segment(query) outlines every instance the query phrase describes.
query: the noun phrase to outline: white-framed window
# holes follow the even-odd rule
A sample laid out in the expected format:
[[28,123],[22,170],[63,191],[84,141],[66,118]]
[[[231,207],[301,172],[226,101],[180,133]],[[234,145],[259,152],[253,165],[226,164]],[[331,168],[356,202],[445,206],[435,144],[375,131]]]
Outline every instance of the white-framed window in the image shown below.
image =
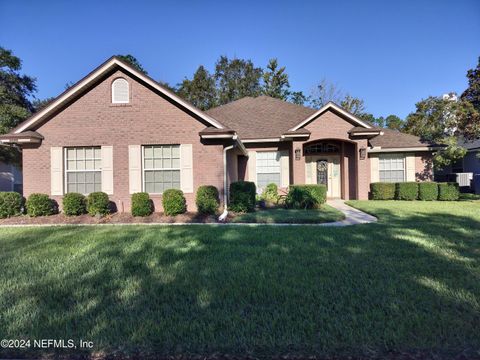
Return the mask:
[[145,192],[153,194],[160,194],[169,189],[180,189],[180,145],[149,145],[143,147],[142,155],[143,159],[143,188]]
[[65,185],[66,193],[77,192],[77,193],[86,194],[93,192],[101,191],[101,147],[69,147],[65,149]]
[[273,183],[280,187],[281,183],[281,175],[280,152],[276,151],[261,151],[256,153],[256,164],[257,186],[260,188],[265,188],[267,184]]
[[122,104],[129,103],[129,84],[127,80],[123,78],[116,78],[112,83],[112,103],[117,104]]
[[379,182],[405,182],[405,157],[400,154],[383,154],[379,156]]

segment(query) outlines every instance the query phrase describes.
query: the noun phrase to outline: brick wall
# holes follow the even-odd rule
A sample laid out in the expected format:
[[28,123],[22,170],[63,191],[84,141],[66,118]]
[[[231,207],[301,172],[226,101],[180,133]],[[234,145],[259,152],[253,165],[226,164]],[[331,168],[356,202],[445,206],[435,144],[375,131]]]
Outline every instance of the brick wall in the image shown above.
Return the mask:
[[[166,98],[155,93],[145,85],[133,79],[122,72],[118,71],[103,80],[95,87],[65,108],[36,130],[46,138],[39,147],[25,147],[23,152],[24,172],[24,192],[26,196],[34,192],[50,194],[50,147],[59,146],[96,146],[113,145],[114,194],[109,197],[116,203],[118,210],[130,211],[128,159],[128,145],[163,144],[193,144],[193,157],[194,189],[203,184],[215,185],[223,195],[223,145],[219,144],[206,145],[201,143],[198,133],[207,125],[181,109]],[[130,103],[119,105],[111,103],[111,82],[120,75],[129,81],[131,99]],[[194,194],[185,194],[189,210],[195,211]],[[161,196],[152,195],[157,211],[161,210]],[[55,198],[61,203],[61,197]]]

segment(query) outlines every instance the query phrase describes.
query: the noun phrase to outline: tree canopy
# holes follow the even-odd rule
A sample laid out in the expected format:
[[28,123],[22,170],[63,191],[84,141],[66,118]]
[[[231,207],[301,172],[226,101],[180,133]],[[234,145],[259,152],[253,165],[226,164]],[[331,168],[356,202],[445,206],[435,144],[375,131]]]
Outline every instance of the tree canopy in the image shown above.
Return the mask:
[[146,71],[138,60],[137,58],[130,54],[126,54],[128,55],[116,55],[116,57],[125,62],[129,64],[137,70],[145,74],[146,75],[148,75],[148,72]]
[[[265,95],[283,100],[288,100],[290,93],[289,89],[290,87],[288,74],[286,72],[286,67],[278,67],[278,60],[275,58],[270,60],[267,66],[267,70],[263,72],[263,89],[262,91]],[[298,94],[294,94],[296,100],[299,101]]]
[[408,115],[405,123],[404,130],[411,134],[416,135],[425,140],[434,142],[440,144],[446,145],[445,149],[439,151],[435,154],[434,159],[437,166],[443,167],[465,156],[466,150],[458,145],[458,138],[473,139],[480,136],[480,119],[478,113],[470,102],[463,100],[458,101],[431,96],[416,103],[416,111]]
[[262,90],[260,80],[262,76],[262,69],[254,66],[253,62],[250,60],[238,59],[237,58],[231,59],[222,55],[215,65],[215,72],[214,76],[217,86],[217,95],[218,105],[222,105],[242,98],[246,96],[250,96],[254,97],[260,95]]
[[479,56],[477,67],[473,69],[468,70],[467,74],[468,82],[468,88],[462,93],[461,98],[462,100],[467,101],[473,105],[476,111],[480,112],[480,58]]
[[[30,115],[35,110],[30,99],[36,91],[36,79],[20,73],[22,66],[21,60],[10,51],[0,46],[0,134],[7,133]],[[0,149],[0,160],[5,161],[14,161],[18,160],[18,151],[2,146]]]
[[202,110],[207,110],[217,104],[217,97],[214,77],[201,65],[194,74],[192,80],[185,78],[178,87],[177,91],[178,95],[191,103],[195,106]]

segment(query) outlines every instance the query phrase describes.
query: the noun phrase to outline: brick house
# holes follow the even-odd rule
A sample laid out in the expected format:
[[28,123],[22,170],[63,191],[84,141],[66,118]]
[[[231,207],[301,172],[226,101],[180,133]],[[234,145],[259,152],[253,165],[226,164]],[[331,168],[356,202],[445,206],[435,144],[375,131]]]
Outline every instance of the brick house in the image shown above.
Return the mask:
[[270,183],[277,183],[282,190],[293,184],[327,184],[329,197],[347,199],[367,199],[371,181],[424,181],[432,178],[432,144],[424,143],[417,137],[386,129],[376,128],[346,111],[332,102],[317,110],[264,96],[255,98],[247,97],[205,112],[201,111],[122,61],[112,57],[59,96],[49,105],[18,126],[8,134],[0,136],[1,143],[21,146],[23,154],[23,188],[25,196],[36,192],[48,194],[59,202],[65,193],[103,191],[107,193],[120,211],[129,211],[131,194],[143,191],[149,192],[158,212],[161,208],[161,194],[167,188],[183,189],[189,210],[195,210],[195,191],[201,185],[214,185],[220,190],[222,203],[226,197],[228,186],[232,181],[245,180],[254,181],[259,189]]

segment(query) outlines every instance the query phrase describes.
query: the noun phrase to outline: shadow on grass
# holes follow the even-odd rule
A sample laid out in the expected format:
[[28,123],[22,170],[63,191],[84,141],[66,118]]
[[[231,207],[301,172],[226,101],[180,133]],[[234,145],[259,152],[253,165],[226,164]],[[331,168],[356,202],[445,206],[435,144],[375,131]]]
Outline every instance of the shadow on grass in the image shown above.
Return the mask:
[[[81,339],[94,341],[94,351],[134,353],[144,352],[162,355],[227,353],[266,356],[287,353],[308,354],[361,353],[367,349],[376,351],[422,349],[444,352],[480,347],[480,281],[479,217],[441,213],[414,213],[400,217],[386,206],[376,211],[380,223],[341,228],[263,228],[233,227],[158,227],[50,228],[11,230],[11,238],[0,256],[3,263],[0,278],[0,338],[59,339]],[[30,353],[38,357],[38,349]]]

